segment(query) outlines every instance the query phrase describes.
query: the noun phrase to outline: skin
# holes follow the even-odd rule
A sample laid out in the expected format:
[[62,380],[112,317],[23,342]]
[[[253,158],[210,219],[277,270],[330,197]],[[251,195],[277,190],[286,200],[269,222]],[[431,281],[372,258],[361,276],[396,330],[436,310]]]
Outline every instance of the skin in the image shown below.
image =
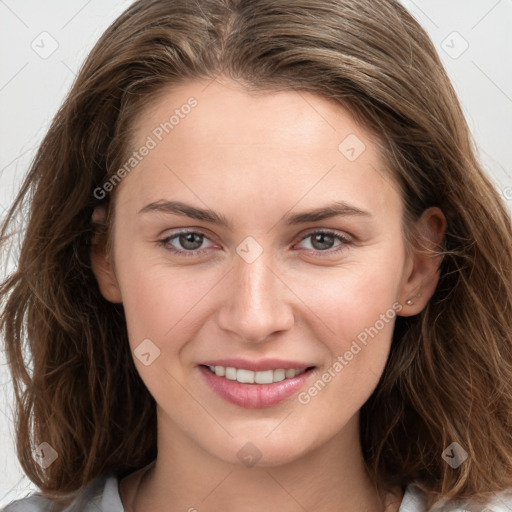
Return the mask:
[[[254,512],[264,510],[361,512],[398,510],[403,494],[396,488],[394,497],[378,490],[365,471],[359,438],[359,411],[377,385],[390,350],[394,318],[307,404],[299,403],[297,395],[271,408],[246,409],[224,401],[206,385],[197,365],[203,361],[232,356],[291,359],[316,366],[304,389],[310,387],[338,356],[346,352],[357,335],[374,324],[395,302],[401,305],[400,315],[415,315],[424,308],[438,283],[440,259],[424,252],[440,243],[447,223],[440,209],[429,208],[416,224],[424,240],[408,250],[402,234],[403,201],[378,152],[374,140],[343,107],[315,94],[292,91],[254,95],[226,77],[211,82],[191,81],[165,91],[137,121],[132,147],[139,148],[156,127],[193,95],[199,104],[177,124],[117,187],[112,252],[107,254],[104,240],[98,240],[92,254],[93,268],[103,295],[110,301],[124,304],[132,352],[145,339],[150,339],[161,352],[148,367],[134,357],[136,367],[157,404],[159,456],[138,486],[137,474],[121,481],[121,498],[135,510]],[[178,200],[223,214],[232,224],[232,229],[209,222],[161,212],[139,213],[147,204],[162,200]],[[284,216],[323,206],[332,201],[345,201],[370,215],[345,215],[299,225],[286,225]],[[350,161],[337,147],[351,133],[367,146],[357,159]],[[252,236],[263,252],[249,264],[235,250],[247,236]],[[236,455],[248,441],[257,447],[262,456],[252,468],[244,465]],[[176,236],[163,247],[158,241],[187,228],[200,233],[188,244]],[[323,242],[310,235],[325,228],[352,240],[347,244],[333,237]],[[171,253],[169,247],[183,251],[204,250],[200,255],[182,256]]]

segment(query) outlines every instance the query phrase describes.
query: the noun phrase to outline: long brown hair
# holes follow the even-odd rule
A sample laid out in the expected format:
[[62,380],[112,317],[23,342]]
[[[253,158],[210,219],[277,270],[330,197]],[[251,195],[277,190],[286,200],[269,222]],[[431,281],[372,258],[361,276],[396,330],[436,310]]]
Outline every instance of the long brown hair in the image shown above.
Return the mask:
[[[388,487],[416,482],[435,499],[443,497],[487,496],[512,485],[512,227],[506,206],[477,161],[468,127],[455,94],[431,41],[413,17],[396,0],[137,0],[105,32],[85,62],[47,134],[0,232],[4,248],[19,216],[26,215],[26,229],[15,271],[1,284],[2,314],[0,320],[16,396],[17,453],[25,473],[48,497],[65,502],[74,492],[101,474],[112,473],[122,477],[150,462],[157,455],[155,402],[140,379],[130,354],[123,307],[104,300],[91,270],[89,251],[95,229],[90,217],[97,204],[112,205],[110,195],[100,198],[93,192],[115,174],[130,153],[130,132],[139,114],[163,88],[191,79],[229,76],[254,91],[302,90],[315,93],[343,105],[378,138],[380,149],[394,179],[399,183],[406,211],[404,232],[430,206],[439,206],[447,219],[440,279],[434,295],[420,315],[397,317],[390,356],[377,388],[361,410],[361,440],[367,468],[376,482]],[[32,457],[32,448],[46,441],[60,456],[45,471]],[[446,463],[440,454],[455,441],[470,455],[457,470]]]

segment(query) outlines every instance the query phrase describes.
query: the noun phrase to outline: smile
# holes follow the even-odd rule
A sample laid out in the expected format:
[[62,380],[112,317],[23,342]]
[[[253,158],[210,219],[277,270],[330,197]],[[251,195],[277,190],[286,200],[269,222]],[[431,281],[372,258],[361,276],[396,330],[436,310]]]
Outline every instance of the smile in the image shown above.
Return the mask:
[[259,370],[251,370],[229,366],[202,364],[198,366],[199,371],[208,387],[221,398],[237,406],[250,409],[271,407],[289,399],[300,391],[314,376],[316,367],[288,368],[280,368],[268,369],[268,361],[258,366],[266,365],[267,369]]

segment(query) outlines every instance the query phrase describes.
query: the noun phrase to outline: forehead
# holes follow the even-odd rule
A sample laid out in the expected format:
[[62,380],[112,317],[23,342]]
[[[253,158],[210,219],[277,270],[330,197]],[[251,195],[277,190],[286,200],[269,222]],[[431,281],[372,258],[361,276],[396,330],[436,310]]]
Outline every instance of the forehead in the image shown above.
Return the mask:
[[184,126],[188,127],[187,138],[193,143],[196,138],[201,139],[201,143],[249,145],[268,145],[279,144],[300,147],[332,144],[336,147],[340,135],[359,134],[361,138],[370,136],[366,130],[359,126],[347,110],[333,100],[305,91],[295,90],[273,91],[250,91],[231,79],[216,79],[211,81],[201,80],[184,82],[160,91],[139,117],[135,127],[135,133],[138,138],[155,130],[156,139],[172,133],[175,139]]
[[378,152],[375,136],[360,126],[347,110],[333,101],[308,92],[295,90],[260,93],[251,93],[235,82],[225,79],[221,81],[190,81],[162,91],[135,122],[132,146],[134,152],[148,143],[152,148],[131,173],[132,191],[148,201],[165,192],[169,196],[182,189],[188,196],[201,195],[204,199],[223,196],[225,202],[235,192],[244,201],[255,200],[255,195],[264,194],[268,201],[277,201],[281,198],[298,201],[302,196],[305,207],[310,199],[318,207],[318,198],[327,193],[334,199],[350,197],[356,204],[358,200],[378,206],[397,200],[398,191]]

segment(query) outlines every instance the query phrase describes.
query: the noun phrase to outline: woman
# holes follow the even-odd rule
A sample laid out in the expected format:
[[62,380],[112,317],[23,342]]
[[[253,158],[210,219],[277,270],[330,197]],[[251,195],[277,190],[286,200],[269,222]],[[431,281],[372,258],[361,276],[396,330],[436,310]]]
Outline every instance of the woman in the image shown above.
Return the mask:
[[[400,4],[394,1],[164,1],[136,1],[107,30],[89,56],[48,133],[1,233],[6,238],[17,214],[28,201],[28,223],[16,271],[1,285],[4,302],[1,322],[17,398],[17,446],[21,465],[42,492],[9,505],[6,510],[194,511],[233,510],[399,511],[510,509],[512,480],[512,337],[509,324],[512,307],[512,227],[504,204],[477,162],[458,101],[428,36]],[[23,359],[27,348],[33,363]]]

